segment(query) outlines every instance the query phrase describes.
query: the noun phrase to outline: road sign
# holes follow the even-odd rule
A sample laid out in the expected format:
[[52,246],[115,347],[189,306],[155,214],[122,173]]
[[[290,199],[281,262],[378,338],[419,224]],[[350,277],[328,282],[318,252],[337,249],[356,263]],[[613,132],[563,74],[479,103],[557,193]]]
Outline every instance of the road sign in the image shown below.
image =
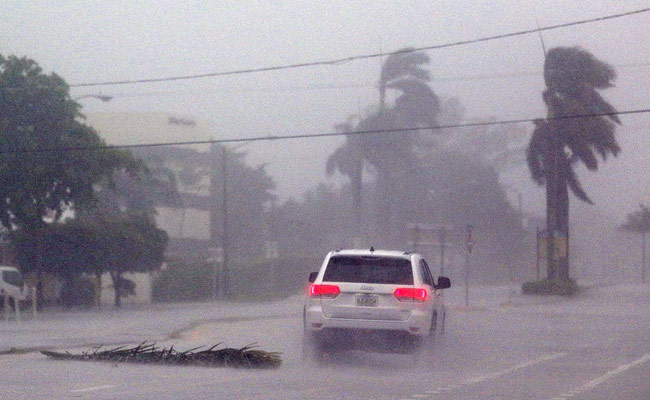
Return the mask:
[[415,247],[420,246],[442,246],[444,241],[445,232],[451,231],[453,227],[451,225],[439,224],[409,223],[407,226],[407,238],[409,244]]

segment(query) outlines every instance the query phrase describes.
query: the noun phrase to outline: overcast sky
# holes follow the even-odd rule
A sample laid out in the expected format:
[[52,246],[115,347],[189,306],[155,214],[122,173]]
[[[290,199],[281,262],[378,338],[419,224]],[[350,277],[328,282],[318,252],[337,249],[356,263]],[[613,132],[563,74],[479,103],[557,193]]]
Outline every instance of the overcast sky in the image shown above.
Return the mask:
[[[650,1],[429,0],[425,1],[189,1],[29,1],[3,1],[0,17],[0,54],[26,55],[37,60],[46,72],[55,71],[72,84],[78,83],[195,74],[319,60],[444,43],[534,28],[537,20],[543,26],[602,16],[650,6]],[[164,83],[72,89],[75,96],[99,92],[116,96],[109,104],[89,99],[83,100],[84,112],[121,111],[158,111],[211,121],[217,138],[330,132],[333,125],[377,102],[376,82],[378,77],[379,59],[329,66]],[[430,52],[433,90],[442,96],[458,96],[467,109],[468,117],[527,118],[544,116],[545,110],[540,94],[544,87],[541,74],[488,79],[475,77],[540,72],[543,64],[543,52],[537,34]],[[650,13],[543,33],[547,47],[581,45],[597,57],[618,66],[617,87],[603,93],[620,110],[650,108],[648,66],[625,66],[650,62],[649,34]],[[650,180],[647,176],[648,115],[623,118],[625,126],[620,132],[623,155],[603,168],[597,176],[582,176],[595,201],[608,210],[630,209],[650,197]],[[342,139],[321,139],[253,144],[246,146],[254,163],[269,162],[268,170],[279,184],[280,196],[298,195],[326,178],[323,173],[325,158]],[[530,210],[543,209],[539,189],[523,205]],[[529,194],[530,184],[518,189]]]

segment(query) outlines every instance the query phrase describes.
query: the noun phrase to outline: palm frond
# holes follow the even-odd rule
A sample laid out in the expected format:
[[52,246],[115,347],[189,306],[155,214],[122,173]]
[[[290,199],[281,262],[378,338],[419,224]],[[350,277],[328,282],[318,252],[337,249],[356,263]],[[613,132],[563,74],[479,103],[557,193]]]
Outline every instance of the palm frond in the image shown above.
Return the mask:
[[426,80],[430,80],[429,72],[421,68],[420,66],[430,63],[430,58],[426,53],[420,52],[416,52],[400,53],[399,51],[411,51],[413,48],[404,48],[393,54],[389,55],[382,67],[380,78],[380,87],[384,87],[388,82],[402,76],[411,76],[418,79]]
[[436,95],[426,82],[413,79],[401,79],[396,81],[391,82],[387,87],[401,91],[403,93],[396,99],[394,108],[403,121],[402,126],[412,126],[425,125],[432,126],[437,124],[437,118],[440,112],[440,101]]
[[603,98],[597,91],[583,88],[578,95],[581,103],[586,105],[588,109],[586,114],[611,114],[606,117],[619,124],[623,125],[616,113],[616,109],[606,101]]
[[326,162],[326,172],[327,176],[332,176],[335,172],[337,169],[339,160],[341,148],[337,148],[328,158]]
[[548,159],[548,153],[549,149],[548,142],[548,136],[549,134],[547,126],[548,122],[540,119],[534,121],[535,127],[528,146],[526,149],[526,160],[534,182],[540,185],[544,185],[546,181],[545,171],[547,170],[546,162]]
[[544,69],[544,76],[546,85],[549,89],[565,93],[569,93],[585,86],[592,88],[607,88],[613,86],[613,81],[616,77],[614,69],[608,64],[597,59],[589,52],[579,47],[556,47],[548,51],[546,58]]
[[174,350],[173,345],[169,348],[159,348],[153,343],[144,342],[131,348],[123,346],[111,349],[102,350],[102,347],[95,347],[79,354],[74,354],[67,352],[41,351],[42,354],[54,359],[63,360],[121,362],[150,364],[155,363],[177,365],[219,367],[250,368],[278,368],[282,362],[279,352],[268,352],[255,349],[255,344],[248,345],[238,349],[234,348],[217,348],[220,344],[213,346],[206,350],[198,351],[202,346],[181,352]]
[[572,166],[570,161],[565,159],[561,164],[562,165],[561,172],[565,175],[566,181],[569,187],[576,197],[585,202],[593,205],[593,203],[584,190],[575,173]]

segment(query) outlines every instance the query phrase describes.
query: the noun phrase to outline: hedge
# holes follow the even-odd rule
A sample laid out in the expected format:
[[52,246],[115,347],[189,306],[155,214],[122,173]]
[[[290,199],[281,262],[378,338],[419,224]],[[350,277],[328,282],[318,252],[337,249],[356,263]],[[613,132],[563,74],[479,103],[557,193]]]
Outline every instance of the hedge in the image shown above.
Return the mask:
[[562,280],[554,279],[556,280],[542,279],[544,280],[531,281],[525,282],[522,287],[522,294],[541,295],[553,295],[572,296],[578,293],[580,290],[576,282],[572,279],[566,280]]

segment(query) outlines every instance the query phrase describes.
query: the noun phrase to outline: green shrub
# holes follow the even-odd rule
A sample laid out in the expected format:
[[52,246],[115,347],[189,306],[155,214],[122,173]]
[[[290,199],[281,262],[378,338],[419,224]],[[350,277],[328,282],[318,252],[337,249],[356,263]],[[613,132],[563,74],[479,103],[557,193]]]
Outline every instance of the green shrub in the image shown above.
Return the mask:
[[522,287],[522,294],[541,295],[552,295],[573,296],[579,292],[579,288],[576,282],[573,279],[565,280],[554,279],[556,280],[542,279],[544,280],[531,281],[525,282]]
[[67,308],[78,307],[91,308],[95,302],[95,285],[87,276],[77,276],[65,280],[62,285],[59,297],[60,304]]
[[159,302],[188,301],[195,301],[208,299],[212,294],[213,266],[202,261],[193,261],[184,262],[180,260],[167,260],[167,270],[160,271],[153,281],[152,288],[152,296],[154,301]]
[[285,298],[302,292],[308,284],[308,276],[310,272],[319,270],[323,258],[305,257],[266,259],[237,264],[232,266],[229,271],[229,280],[230,286],[229,297],[238,300],[252,300],[259,301]]
[[[322,258],[300,257],[288,259],[235,261],[230,264],[228,270],[228,280],[227,297],[234,300],[255,301],[264,301],[284,298],[301,292],[307,286],[309,272],[318,271]],[[153,295],[154,301],[162,302],[175,301],[197,301],[209,299],[212,294],[213,266],[200,260],[188,261],[167,261],[168,267],[165,271],[160,271],[158,276],[153,280]]]

